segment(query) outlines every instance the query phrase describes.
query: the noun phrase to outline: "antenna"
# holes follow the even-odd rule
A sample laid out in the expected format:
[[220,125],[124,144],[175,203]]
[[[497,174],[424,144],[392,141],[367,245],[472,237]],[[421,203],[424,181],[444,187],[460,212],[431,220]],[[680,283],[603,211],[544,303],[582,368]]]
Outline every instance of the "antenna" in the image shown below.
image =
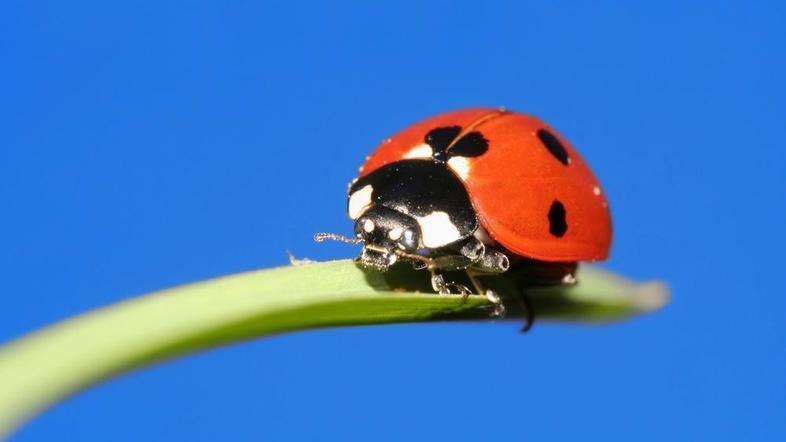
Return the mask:
[[327,240],[331,240],[341,242],[352,244],[358,244],[363,242],[363,240],[358,238],[351,238],[343,235],[331,233],[318,233],[314,235],[314,240],[317,242],[322,242]]

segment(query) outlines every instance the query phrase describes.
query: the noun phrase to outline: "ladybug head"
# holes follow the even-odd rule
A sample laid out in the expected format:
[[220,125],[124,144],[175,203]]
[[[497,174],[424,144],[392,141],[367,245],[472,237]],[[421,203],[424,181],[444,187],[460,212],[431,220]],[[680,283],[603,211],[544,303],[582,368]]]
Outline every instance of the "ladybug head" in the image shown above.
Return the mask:
[[401,257],[421,264],[421,268],[429,263],[429,258],[416,253],[421,246],[420,235],[420,228],[416,220],[400,212],[381,206],[374,206],[366,211],[355,223],[355,237],[351,238],[339,234],[329,233],[319,233],[314,236],[315,241],[320,242],[327,240],[333,240],[353,244],[363,243],[364,247],[355,261],[365,267],[385,271]]
[[419,226],[415,220],[409,216],[397,211],[378,205],[366,211],[355,223],[355,236],[365,244],[360,256],[355,260],[364,266],[384,270],[396,262],[400,256],[416,253],[420,242]]

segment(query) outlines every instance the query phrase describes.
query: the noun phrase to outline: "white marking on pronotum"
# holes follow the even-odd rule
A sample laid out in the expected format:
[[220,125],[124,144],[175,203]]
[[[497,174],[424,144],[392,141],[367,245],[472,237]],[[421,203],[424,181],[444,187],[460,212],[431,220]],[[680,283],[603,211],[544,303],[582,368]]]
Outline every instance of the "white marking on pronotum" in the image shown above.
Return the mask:
[[366,219],[363,224],[363,228],[365,232],[370,233],[374,231],[375,227],[375,225],[373,221],[369,219]]
[[388,235],[391,240],[396,241],[400,239],[403,233],[403,229],[400,227],[395,227],[389,231]]
[[425,144],[421,144],[416,146],[410,150],[406,154],[402,157],[408,159],[419,158],[431,158],[433,154],[433,150],[429,145]]
[[468,159],[464,157],[459,156],[448,159],[448,164],[453,171],[463,180],[465,181],[468,179],[470,171],[470,164]]
[[350,195],[348,212],[351,219],[356,219],[360,217],[371,204],[371,199],[373,188],[371,185],[367,185]]
[[423,217],[418,217],[417,220],[421,229],[421,239],[424,246],[428,248],[437,248],[449,244],[458,240],[461,236],[459,231],[451,221],[447,212],[437,211]]
[[597,196],[601,194],[601,191],[599,187],[598,186],[594,186],[593,191],[594,195],[596,195]]

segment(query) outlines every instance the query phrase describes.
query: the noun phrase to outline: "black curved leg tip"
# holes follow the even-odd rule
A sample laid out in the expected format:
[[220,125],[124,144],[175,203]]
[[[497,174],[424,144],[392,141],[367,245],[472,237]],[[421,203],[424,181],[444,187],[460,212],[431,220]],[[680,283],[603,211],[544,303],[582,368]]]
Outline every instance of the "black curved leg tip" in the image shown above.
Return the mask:
[[518,298],[525,317],[525,322],[520,331],[522,333],[527,333],[531,329],[534,324],[535,320],[535,313],[534,308],[529,298],[526,294],[523,294]]

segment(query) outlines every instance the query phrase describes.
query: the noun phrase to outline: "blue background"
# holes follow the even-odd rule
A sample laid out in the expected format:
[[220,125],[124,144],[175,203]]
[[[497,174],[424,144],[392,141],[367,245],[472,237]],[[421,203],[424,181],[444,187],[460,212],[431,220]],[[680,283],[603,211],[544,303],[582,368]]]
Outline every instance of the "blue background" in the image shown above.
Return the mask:
[[781,2],[585,2],[370,2],[293,5],[288,2],[3,2],[0,11],[0,340],[5,341],[79,312],[160,288],[237,271],[286,264],[286,251],[316,259],[352,256],[356,249],[340,244],[313,244],[314,231],[351,231],[344,213],[346,184],[377,142],[417,119],[463,106],[503,106],[540,115],[574,142],[602,180],[612,205],[616,233],[612,259],[604,266],[638,279],[663,278],[674,289],[673,303],[658,313],[608,327],[541,325],[523,337],[515,324],[446,324],[329,330],[284,336],[221,349],[139,372],[79,394],[40,416],[16,435],[16,440],[424,440],[443,439],[573,440],[584,437],[618,440],[776,440],[786,436],[786,309],[783,279],[786,167],[783,130],[786,113],[786,12]]

